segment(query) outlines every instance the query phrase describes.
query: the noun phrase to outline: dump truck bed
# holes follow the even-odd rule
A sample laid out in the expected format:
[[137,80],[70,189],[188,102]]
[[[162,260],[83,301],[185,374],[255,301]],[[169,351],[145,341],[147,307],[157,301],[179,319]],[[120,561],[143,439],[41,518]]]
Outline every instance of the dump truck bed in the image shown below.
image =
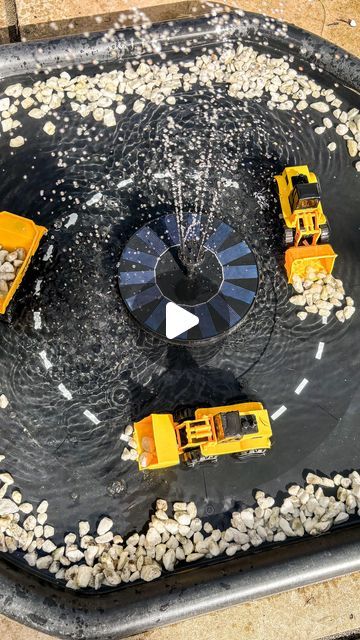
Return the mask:
[[9,291],[3,295],[0,294],[0,314],[4,314],[9,304],[21,282],[29,265],[31,259],[38,247],[42,237],[47,230],[46,228],[35,224],[31,219],[4,211],[0,213],[0,246],[10,252],[20,248],[24,248],[26,253],[25,258],[9,288]]

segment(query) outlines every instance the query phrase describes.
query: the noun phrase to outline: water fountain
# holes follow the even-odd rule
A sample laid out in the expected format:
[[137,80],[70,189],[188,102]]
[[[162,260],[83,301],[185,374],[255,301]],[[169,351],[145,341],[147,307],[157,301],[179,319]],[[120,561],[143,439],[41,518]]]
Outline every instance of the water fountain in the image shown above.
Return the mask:
[[[119,272],[119,287],[126,306],[140,324],[160,337],[166,337],[166,304],[172,302],[183,307],[199,318],[199,324],[179,335],[176,339],[181,343],[197,343],[218,338],[237,327],[251,308],[254,301],[258,284],[258,272],[255,257],[249,245],[235,229],[216,216],[219,205],[219,182],[210,200],[208,211],[204,211],[208,193],[208,180],[212,165],[212,146],[209,147],[205,162],[201,163],[194,194],[194,214],[184,209],[182,189],[182,167],[180,157],[172,158],[171,182],[175,212],[155,219],[134,233],[126,245],[122,254]],[[215,135],[212,127],[209,138],[211,146]]]

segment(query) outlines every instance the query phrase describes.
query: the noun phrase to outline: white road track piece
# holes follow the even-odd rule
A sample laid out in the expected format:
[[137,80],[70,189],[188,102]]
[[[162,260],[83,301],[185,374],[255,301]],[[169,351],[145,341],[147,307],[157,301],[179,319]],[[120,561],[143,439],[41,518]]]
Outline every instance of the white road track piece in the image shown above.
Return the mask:
[[65,228],[69,228],[71,226],[75,224],[78,218],[78,214],[76,213],[71,213],[68,217],[68,219],[64,226]]
[[54,248],[53,245],[50,245],[47,250],[45,255],[43,257],[43,261],[47,261],[51,258],[53,251]]
[[103,194],[98,192],[97,191],[87,202],[86,200],[86,205],[90,206],[99,202],[103,196]]
[[319,360],[323,357],[322,356],[324,349],[325,343],[320,341],[318,345],[317,351],[315,357],[315,358]]
[[172,176],[171,172],[169,171],[163,171],[165,172],[160,172],[153,174],[153,177],[156,179],[171,178]]
[[84,412],[83,412],[86,417],[96,425],[100,424],[100,421],[93,413],[86,409]]
[[41,329],[42,325],[41,315],[40,311],[36,311],[33,313],[34,325],[35,330],[37,330]]
[[284,405],[283,404],[280,408],[271,415],[271,419],[274,420],[275,420],[281,416],[287,409],[288,408]]
[[304,378],[296,388],[295,390],[295,394],[300,395],[301,393],[308,383],[309,382],[308,379]]
[[43,281],[42,279],[38,279],[35,284],[35,288],[34,295],[38,296],[40,293],[41,285]]
[[123,180],[118,183],[117,188],[121,189],[129,185],[133,182],[133,180],[132,178],[128,178]]
[[71,392],[67,389],[63,383],[58,384],[58,388],[60,392],[66,399],[71,400],[73,396],[72,396]]
[[45,349],[39,353],[40,358],[41,358],[46,369],[49,370],[53,366],[52,364],[47,357]]

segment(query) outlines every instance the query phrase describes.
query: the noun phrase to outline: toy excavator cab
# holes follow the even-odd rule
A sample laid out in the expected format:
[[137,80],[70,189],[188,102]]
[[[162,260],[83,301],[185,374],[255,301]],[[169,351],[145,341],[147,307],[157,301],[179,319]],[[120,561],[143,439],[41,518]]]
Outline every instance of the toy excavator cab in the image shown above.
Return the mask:
[[231,440],[238,440],[247,435],[257,433],[258,429],[257,421],[255,415],[247,414],[249,415],[242,415],[237,411],[232,411],[225,413],[223,412],[216,415],[214,420],[218,441]]
[[320,186],[318,182],[313,183],[309,183],[304,175],[301,174],[297,177],[304,180],[295,182],[294,177],[292,181],[295,185],[289,196],[289,201],[292,213],[298,211],[311,209],[316,210],[320,202],[321,196]]

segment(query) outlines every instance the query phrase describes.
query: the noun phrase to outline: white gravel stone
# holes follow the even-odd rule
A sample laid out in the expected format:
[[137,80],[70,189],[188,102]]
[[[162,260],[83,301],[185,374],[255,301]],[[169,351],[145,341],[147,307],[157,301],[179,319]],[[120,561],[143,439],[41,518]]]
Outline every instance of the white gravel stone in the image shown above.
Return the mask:
[[0,516],[17,513],[19,511],[19,507],[16,503],[11,500],[7,498],[2,498],[4,499],[0,499]]
[[104,544],[110,542],[113,538],[113,533],[110,531],[108,531],[108,532],[99,536],[95,537],[95,542],[98,544]]
[[70,546],[66,548],[65,553],[67,557],[71,562],[76,563],[80,561],[84,556],[84,553],[74,545],[70,545]]
[[67,534],[66,534],[64,538],[64,541],[66,545],[71,545],[75,543],[76,541],[76,534],[75,534],[71,532]]
[[315,102],[310,104],[311,108],[312,108],[320,112],[321,113],[325,113],[329,111],[330,111],[330,106],[325,102]]
[[81,588],[87,588],[89,585],[90,581],[92,577],[92,568],[86,565],[82,565],[78,567],[78,572],[76,578],[77,585]]
[[0,482],[1,482],[7,485],[12,485],[14,482],[13,476],[10,473],[6,472],[2,472],[4,473],[0,473]]
[[48,121],[44,124],[43,128],[44,132],[48,134],[50,136],[54,135],[55,131],[56,131],[56,127],[54,123],[50,121]]
[[38,557],[36,552],[32,552],[24,555],[24,559],[29,565],[29,566],[33,567],[36,565],[37,559]]
[[304,306],[306,303],[306,299],[305,295],[297,295],[296,296],[292,296],[289,300],[291,304],[298,306]]
[[347,134],[348,132],[348,126],[342,123],[337,125],[335,130],[338,135],[343,136]]
[[345,320],[346,320],[350,319],[355,312],[355,307],[353,306],[345,306],[343,312]]
[[151,581],[160,577],[161,573],[161,569],[155,564],[151,564],[153,565],[144,565],[141,570],[140,575],[141,579],[147,582]]
[[323,119],[323,123],[324,125],[327,129],[332,128],[333,124],[331,119],[327,117],[326,117],[324,118]]
[[47,513],[40,513],[37,518],[38,522],[40,525],[44,525],[47,520]]
[[98,536],[101,536],[108,532],[113,526],[113,522],[110,518],[105,516],[100,521],[97,527],[97,532]]
[[335,517],[334,522],[335,524],[339,524],[348,520],[349,518],[349,514],[345,512],[341,512]]
[[18,505],[20,505],[22,500],[22,495],[20,491],[15,490],[14,492],[13,490],[11,497],[14,502]]
[[145,102],[142,100],[136,100],[134,103],[133,108],[134,112],[139,113],[141,113],[143,110],[145,106]]
[[23,146],[25,143],[25,139],[21,136],[20,135],[13,138],[11,138],[9,143],[10,147],[15,148],[17,148]]
[[5,394],[0,394],[0,409],[6,409],[9,404],[9,401]]
[[19,509],[22,513],[26,514],[30,514],[33,510],[33,506],[32,504],[28,502],[23,502],[25,503],[20,504]]
[[204,554],[195,552],[190,554],[186,557],[186,562],[193,562],[200,559],[204,557]]
[[80,521],[79,524],[79,535],[81,538],[88,534],[90,530],[90,525],[88,521]]
[[148,546],[153,547],[161,543],[161,536],[159,532],[153,527],[148,530],[148,531],[146,535],[146,542]]
[[53,552],[56,548],[56,546],[52,541],[48,539],[47,541],[46,539],[42,546],[42,550],[49,554]]
[[163,499],[157,499],[156,504],[156,509],[160,511],[167,511],[168,507],[167,501]]
[[47,570],[49,568],[53,561],[53,559],[51,555],[47,555],[41,557],[36,560],[36,565],[37,569]]
[[351,139],[347,140],[347,147],[349,155],[353,158],[357,156],[358,150],[358,146],[355,140]]
[[45,500],[44,500],[38,505],[37,509],[37,513],[40,514],[47,512],[48,508],[48,502]]
[[53,537],[55,533],[55,530],[53,526],[49,525],[45,525],[44,528],[44,538],[48,539],[49,538]]
[[340,310],[336,311],[335,316],[336,314],[336,318],[340,321],[338,322],[344,323],[345,321],[345,317],[344,312],[341,308]]

